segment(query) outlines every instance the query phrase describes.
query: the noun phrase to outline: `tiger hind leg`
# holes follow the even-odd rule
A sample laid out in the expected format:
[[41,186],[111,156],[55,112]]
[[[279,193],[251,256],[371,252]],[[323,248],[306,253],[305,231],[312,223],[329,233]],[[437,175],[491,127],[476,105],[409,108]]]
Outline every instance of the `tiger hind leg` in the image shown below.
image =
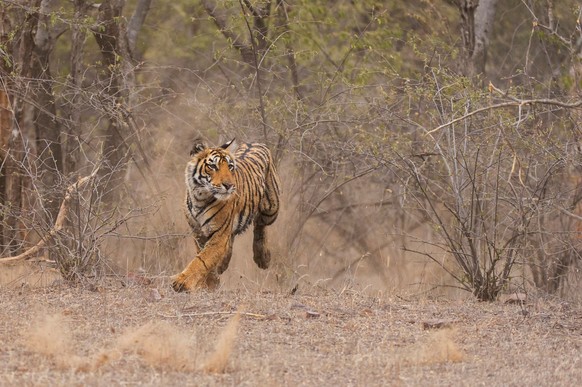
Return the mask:
[[271,258],[271,254],[266,244],[267,240],[266,233],[266,225],[261,223],[256,222],[254,227],[253,248],[253,258],[258,267],[262,269],[268,269]]
[[262,269],[268,269],[271,258],[271,253],[267,246],[266,227],[272,224],[277,218],[279,210],[279,178],[273,165],[272,164],[267,172],[265,181],[266,185],[264,194],[259,203],[259,211],[257,216],[254,221],[253,256],[255,263]]

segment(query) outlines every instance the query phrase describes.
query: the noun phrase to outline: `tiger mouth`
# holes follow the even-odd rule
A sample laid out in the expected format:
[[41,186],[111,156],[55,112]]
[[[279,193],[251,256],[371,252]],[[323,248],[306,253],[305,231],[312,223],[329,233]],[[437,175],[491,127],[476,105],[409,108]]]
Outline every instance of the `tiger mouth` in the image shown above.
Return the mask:
[[218,200],[225,200],[229,198],[232,194],[232,192],[213,192],[213,196]]
[[235,191],[235,189],[233,188],[231,188],[227,190],[211,189],[212,194],[216,199],[220,200],[224,200],[229,198]]

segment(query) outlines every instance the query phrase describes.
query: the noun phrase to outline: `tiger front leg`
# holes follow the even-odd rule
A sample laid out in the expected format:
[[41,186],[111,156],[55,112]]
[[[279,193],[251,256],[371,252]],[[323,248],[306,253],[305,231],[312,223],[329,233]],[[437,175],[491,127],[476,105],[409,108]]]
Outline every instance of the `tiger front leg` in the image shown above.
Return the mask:
[[220,243],[209,241],[202,250],[175,279],[172,285],[173,289],[178,292],[187,291],[204,288],[210,289],[214,289],[218,286],[220,281],[217,272],[217,267],[221,262],[227,251],[231,251],[230,244],[227,239],[227,243]]

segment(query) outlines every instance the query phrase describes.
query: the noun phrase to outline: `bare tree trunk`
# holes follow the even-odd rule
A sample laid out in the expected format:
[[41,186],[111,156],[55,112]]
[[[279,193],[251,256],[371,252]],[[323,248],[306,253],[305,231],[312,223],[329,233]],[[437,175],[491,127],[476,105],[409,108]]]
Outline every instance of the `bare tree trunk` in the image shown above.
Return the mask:
[[74,17],[71,29],[72,36],[70,60],[70,65],[71,69],[68,83],[71,90],[72,94],[65,108],[68,119],[63,138],[63,144],[64,154],[63,167],[65,175],[69,175],[78,169],[79,143],[78,137],[81,132],[81,99],[83,76],[83,48],[87,34],[85,29],[82,25],[82,23],[89,5],[83,0],[74,0]]
[[[8,91],[7,79],[3,76],[0,80],[0,207],[4,207],[7,205],[6,196],[6,173],[5,166],[7,159],[9,150],[8,145],[12,126],[13,116]],[[0,47],[8,47],[10,28],[11,23],[4,7],[0,7]],[[5,244],[5,235],[6,231],[4,225],[4,216],[0,216],[0,252]],[[6,60],[0,60],[0,74],[4,75],[10,73],[11,67]]]
[[[289,41],[286,41],[286,54],[289,65],[290,74],[294,93],[297,99],[301,100],[303,97],[299,80],[298,69],[295,57],[295,52]],[[279,11],[280,26],[285,34],[290,32],[289,19],[289,13],[288,15],[289,8],[287,2],[284,0],[278,0],[277,5],[278,13]]]
[[[34,36],[38,22],[37,14],[28,10],[37,10],[40,5],[40,0],[31,1],[26,10],[17,8],[9,14],[10,10],[2,7],[2,42],[11,54],[9,63],[2,59],[0,69],[3,74],[16,74],[16,82],[13,77],[2,77],[3,97],[3,116],[0,129],[4,149],[2,150],[4,179],[3,211],[3,243],[10,254],[15,254],[20,250],[26,235],[26,230],[22,222],[23,210],[28,204],[29,200],[25,191],[30,179],[25,168],[28,163],[24,140],[28,132],[32,129],[28,119],[30,110],[25,102],[28,87],[20,79],[31,79],[31,67],[34,48]],[[18,26],[16,34],[10,37],[10,33],[14,31],[14,26]]]
[[[250,66],[254,71],[255,78],[252,83],[256,88],[259,100],[257,110],[261,116],[261,122],[263,129],[264,142],[269,145],[268,130],[269,126],[265,109],[263,87],[264,89],[263,80],[267,73],[263,71],[265,58],[264,58],[270,43],[268,38],[269,28],[268,22],[271,15],[272,0],[265,1],[262,6],[254,6],[249,0],[239,0],[240,5],[246,28],[248,32],[248,38],[246,42],[239,35],[234,33],[228,23],[228,15],[220,11],[216,5],[212,0],[202,0],[203,5],[208,14],[213,20],[221,33],[240,53],[244,62]],[[252,18],[252,25],[247,18],[248,13]]]
[[[296,98],[300,102],[303,98],[303,93],[299,78],[299,72],[294,49],[289,40],[284,43],[286,47],[285,54],[287,58],[293,90]],[[289,18],[289,6],[285,0],[277,0],[276,8],[278,10],[279,26],[283,31],[286,34],[291,32]],[[275,163],[279,163],[283,155],[283,149],[287,139],[285,134],[281,132],[278,137],[274,155]]]
[[24,158],[24,150],[21,131],[17,128],[13,128],[8,143],[8,153],[5,162],[4,169],[6,174],[5,183],[5,199],[6,207],[4,217],[4,224],[5,228],[4,243],[7,248],[9,253],[14,254],[19,251],[22,240],[22,235],[18,232],[19,228],[19,221],[23,204],[23,181],[24,175],[22,165]]
[[231,28],[227,23],[227,17],[221,13],[216,4],[210,0],[202,0],[202,3],[207,13],[212,19],[219,30],[232,45],[235,48],[239,51],[244,62],[254,67],[255,59],[255,54],[252,45],[241,40],[239,36],[232,32]]
[[122,87],[122,66],[121,62],[124,58],[120,48],[120,40],[126,38],[122,35],[120,23],[123,1],[111,0],[100,4],[99,9],[98,24],[93,32],[103,59],[103,68],[107,75],[105,79],[104,101],[102,102],[108,112],[109,123],[104,135],[103,148],[103,157],[105,162],[102,171],[108,182],[105,188],[105,199],[110,202],[118,199],[120,185],[126,168],[125,164],[127,160],[125,156],[128,150],[124,142],[125,134],[122,115],[127,93]]
[[148,13],[151,6],[151,0],[140,0],[137,5],[133,15],[128,24],[127,33],[128,49],[134,58],[135,54],[137,40],[139,33]]
[[487,57],[487,50],[495,16],[496,6],[498,0],[451,0],[459,8],[461,19],[461,31],[467,75],[471,76],[485,73],[485,69]]
[[497,0],[480,0],[475,12],[474,20],[475,26],[474,32],[475,36],[475,41],[473,53],[471,59],[473,70],[475,74],[485,74],[486,70],[487,52],[496,12]]
[[36,16],[38,18],[32,58],[31,75],[38,83],[34,97],[35,102],[34,117],[34,123],[36,135],[36,144],[38,159],[37,170],[39,174],[38,194],[43,207],[47,212],[47,224],[52,225],[56,218],[61,203],[59,184],[62,175],[63,165],[60,134],[60,130],[57,120],[55,100],[52,85],[53,81],[49,65],[49,58],[54,45],[54,39],[49,28],[51,7],[54,0],[43,0]]
[[461,33],[465,57],[468,62],[472,58],[475,47],[475,11],[479,4],[479,0],[455,0],[459,9],[461,18]]
[[103,155],[105,163],[102,169],[109,183],[105,191],[105,199],[110,202],[114,202],[119,196],[119,186],[122,182],[130,150],[130,140],[128,124],[129,116],[132,107],[133,91],[135,87],[135,70],[132,64],[131,50],[135,48],[138,34],[144,22],[152,0],[140,0],[128,28],[123,24],[122,12],[125,1],[119,0],[111,0],[102,2],[99,6],[98,20],[93,32],[103,59],[103,68],[106,74],[103,104],[108,112],[109,124],[105,132],[103,147]]
[[[11,131],[11,127],[12,117],[9,98],[7,93],[3,84],[0,84],[0,206],[4,207],[7,203],[6,198],[6,172],[5,165],[7,160],[9,135]],[[2,251],[2,247],[5,243],[5,238],[4,217],[0,216],[0,251]]]

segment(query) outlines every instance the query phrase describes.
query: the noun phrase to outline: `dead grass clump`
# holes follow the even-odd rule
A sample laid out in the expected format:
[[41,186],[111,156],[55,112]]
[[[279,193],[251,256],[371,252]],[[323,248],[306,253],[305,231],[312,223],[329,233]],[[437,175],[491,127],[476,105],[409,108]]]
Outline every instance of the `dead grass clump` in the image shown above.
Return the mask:
[[450,362],[460,362],[464,360],[465,356],[462,350],[459,348],[454,339],[456,332],[454,329],[446,328],[431,333],[426,340],[422,342],[412,350],[412,353],[406,358],[407,362],[418,365],[434,364]]
[[201,368],[204,371],[210,373],[221,373],[225,372],[234,344],[237,335],[240,317],[240,313],[236,313],[232,318],[220,334],[218,338],[214,349],[212,353],[211,352]]
[[147,323],[135,330],[126,333],[120,338],[118,349],[122,352],[129,351],[133,351],[139,355],[146,363],[158,369],[184,371],[195,371],[197,362],[197,352],[194,347],[195,340],[189,335],[179,330],[174,326],[168,323],[159,321]]
[[164,321],[156,321],[150,322],[136,329],[130,330],[121,336],[113,346],[104,348],[98,349],[94,355],[83,358],[74,353],[74,345],[71,328],[61,314],[43,316],[33,328],[25,334],[26,345],[31,351],[51,358],[60,369],[72,369],[78,372],[89,372],[100,368],[109,362],[118,360],[128,353],[134,353],[147,364],[157,369],[187,372],[200,371],[211,373],[222,373],[226,370],[232,351],[237,334],[240,317],[238,312],[229,322],[219,335],[214,348],[202,363],[200,360],[199,350],[195,337]]
[[24,338],[27,346],[29,350],[49,357],[54,360],[57,366],[62,369],[77,368],[81,367],[83,363],[81,358],[73,353],[73,344],[69,325],[62,315],[58,314],[42,316],[38,323],[33,326],[31,330],[25,333]]

